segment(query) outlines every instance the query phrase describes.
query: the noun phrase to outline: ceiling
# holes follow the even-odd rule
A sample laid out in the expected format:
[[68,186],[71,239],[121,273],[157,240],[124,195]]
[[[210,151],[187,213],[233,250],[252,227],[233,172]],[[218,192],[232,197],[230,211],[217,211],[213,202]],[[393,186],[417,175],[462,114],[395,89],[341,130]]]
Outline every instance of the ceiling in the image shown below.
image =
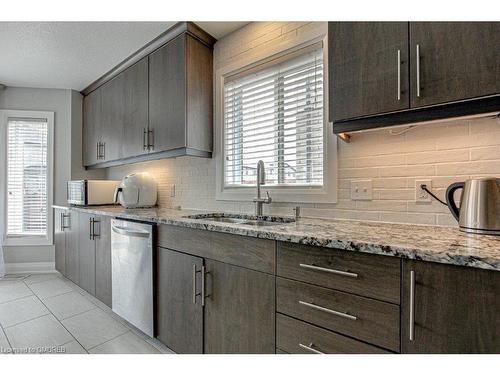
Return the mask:
[[[173,25],[176,22],[0,22],[0,84],[8,86],[74,89],[80,91],[127,57]],[[196,22],[199,26],[218,39],[245,25],[248,22]]]

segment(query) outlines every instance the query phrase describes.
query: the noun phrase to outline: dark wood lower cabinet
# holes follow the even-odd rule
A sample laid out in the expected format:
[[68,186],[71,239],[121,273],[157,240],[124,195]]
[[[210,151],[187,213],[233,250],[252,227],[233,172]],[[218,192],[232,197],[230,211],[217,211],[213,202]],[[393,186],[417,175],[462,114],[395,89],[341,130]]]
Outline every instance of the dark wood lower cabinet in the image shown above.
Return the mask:
[[398,305],[393,304],[330,289],[278,277],[276,283],[277,302],[276,307],[277,311],[296,318],[359,340],[388,349],[395,352],[399,352],[400,336],[399,324],[400,310]]
[[211,260],[206,260],[207,275],[206,280],[207,296],[205,308],[205,320],[204,335],[205,353],[237,353],[254,354],[275,353],[275,276]]
[[294,354],[361,354],[390,353],[390,352],[362,342],[330,331],[289,317],[281,314],[277,314],[277,353],[281,350],[282,352]]
[[200,295],[203,259],[198,257],[158,247],[156,269],[157,276],[156,291],[156,336],[164,344],[177,353],[187,353],[192,354],[203,353],[203,308]]
[[65,232],[65,272],[65,276],[72,281],[77,284],[79,284],[79,277],[80,273],[79,264],[79,216],[78,212],[73,211],[69,211],[68,221],[66,225]]
[[66,244],[65,223],[67,212],[67,210],[55,209],[54,212],[54,237],[55,259],[55,269],[65,276],[65,268]]
[[55,209],[55,230],[54,237],[56,261],[56,269],[69,279],[110,307],[112,303],[111,264],[111,231],[110,218],[105,216],[98,216],[72,210],[63,210]]
[[91,234],[93,229],[92,222],[93,216],[89,214],[80,212],[78,215],[79,219],[78,248],[79,247],[78,255],[79,269],[79,280],[78,285],[94,296],[95,294],[95,241]]
[[[491,271],[419,261],[403,261],[403,284],[401,329],[402,333],[402,353],[500,353],[500,327],[499,323],[500,299],[500,273],[496,271]],[[411,306],[415,310],[412,318],[411,314]],[[412,272],[414,276],[414,281],[412,289]],[[414,329],[413,338],[410,331]]]
[[95,297],[110,307],[112,304],[112,290],[111,259],[111,218],[103,216],[95,219],[99,221],[95,225],[96,234],[95,249]]

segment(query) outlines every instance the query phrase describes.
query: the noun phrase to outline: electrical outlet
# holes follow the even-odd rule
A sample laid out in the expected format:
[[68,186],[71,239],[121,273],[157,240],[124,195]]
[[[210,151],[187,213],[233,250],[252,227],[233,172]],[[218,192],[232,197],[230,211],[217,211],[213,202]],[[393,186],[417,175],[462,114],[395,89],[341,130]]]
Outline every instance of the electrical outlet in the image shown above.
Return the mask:
[[421,189],[421,185],[426,185],[427,189],[431,191],[432,185],[432,181],[430,180],[416,180],[415,183],[415,201],[417,202],[426,203],[430,203],[432,200],[431,196],[425,191],[426,190]]
[[351,200],[372,200],[373,193],[372,184],[372,180],[358,180],[356,181],[351,181]]
[[175,185],[171,185],[170,190],[170,197],[175,197]]

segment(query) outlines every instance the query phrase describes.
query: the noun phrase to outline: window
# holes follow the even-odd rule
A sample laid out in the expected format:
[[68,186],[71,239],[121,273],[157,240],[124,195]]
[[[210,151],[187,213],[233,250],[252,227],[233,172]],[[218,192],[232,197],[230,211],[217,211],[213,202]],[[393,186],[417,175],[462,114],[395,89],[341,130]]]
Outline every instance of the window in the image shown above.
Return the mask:
[[7,244],[16,244],[20,242],[24,244],[44,244],[47,240],[52,238],[51,234],[50,215],[52,200],[51,188],[52,184],[51,177],[51,156],[52,118],[4,116],[3,124],[6,144],[3,165],[6,166],[4,189],[5,207],[3,231]]
[[324,98],[323,49],[317,46],[298,52],[278,62],[274,62],[269,66],[246,71],[225,80],[224,89],[224,186],[229,187],[256,185],[256,165],[259,160],[263,160],[266,168],[266,185],[283,186],[322,186],[324,179],[323,167],[324,155]]
[[[256,48],[251,54],[236,57],[226,64],[222,64],[215,72],[215,123],[216,199],[226,201],[251,201],[255,198],[256,168],[258,160],[264,161],[266,172],[266,183],[264,187],[270,194],[274,202],[315,203],[335,203],[337,199],[336,179],[337,175],[337,139],[327,121],[328,95],[327,40],[325,35],[318,34],[313,40],[305,40],[303,35],[297,35],[294,41],[287,41],[287,50],[274,49],[274,54],[269,55],[269,48]],[[289,46],[296,42],[296,47]]]

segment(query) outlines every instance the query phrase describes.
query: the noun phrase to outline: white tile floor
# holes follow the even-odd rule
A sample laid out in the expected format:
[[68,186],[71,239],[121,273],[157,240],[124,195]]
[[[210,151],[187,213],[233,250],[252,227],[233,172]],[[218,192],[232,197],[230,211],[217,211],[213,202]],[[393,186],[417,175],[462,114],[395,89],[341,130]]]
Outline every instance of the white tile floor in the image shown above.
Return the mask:
[[111,311],[108,307],[67,279],[56,273],[48,274],[20,275],[10,275],[5,279],[0,280],[0,353],[55,353],[78,354],[96,353],[103,354],[148,354],[171,353],[171,351],[155,339],[148,337],[130,325]]

